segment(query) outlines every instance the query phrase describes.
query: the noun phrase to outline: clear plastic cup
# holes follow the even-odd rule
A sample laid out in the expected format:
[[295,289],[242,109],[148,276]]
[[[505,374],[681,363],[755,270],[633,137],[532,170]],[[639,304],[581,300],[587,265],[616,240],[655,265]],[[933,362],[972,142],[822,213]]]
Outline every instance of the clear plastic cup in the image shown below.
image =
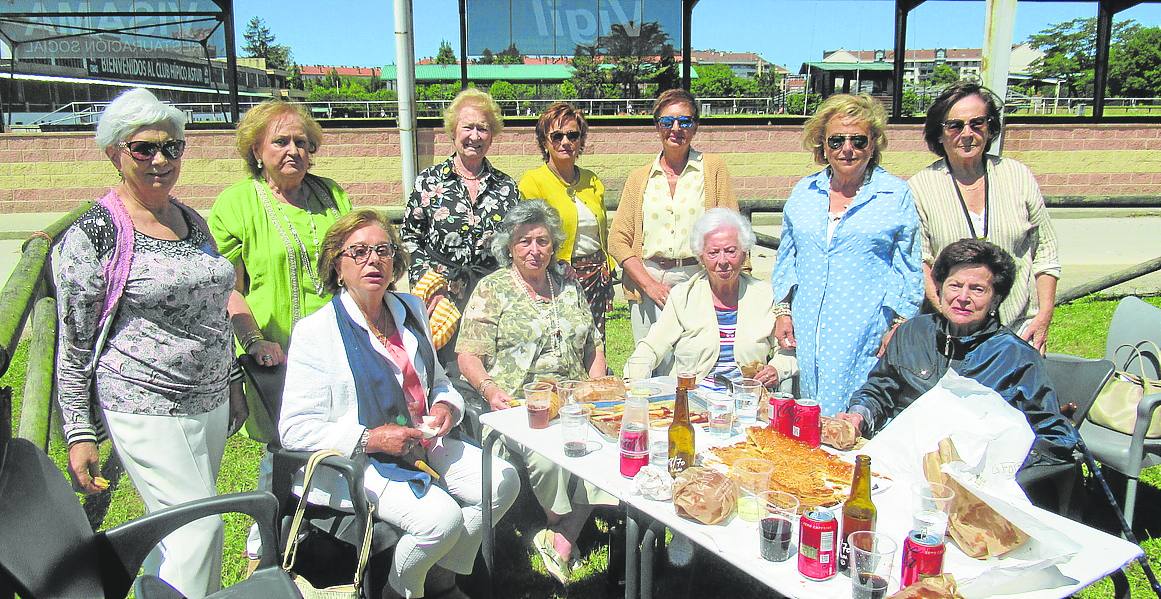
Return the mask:
[[588,453],[588,443],[590,423],[590,417],[592,408],[589,404],[571,403],[560,407],[560,420],[562,427],[562,435],[564,447],[564,453],[566,457],[582,457]]
[[797,497],[789,493],[774,490],[764,492],[758,495],[760,505],[764,506],[759,527],[760,554],[768,561],[779,562],[787,560],[792,555],[792,536],[796,521],[800,503]]
[[939,483],[921,482],[912,485],[912,498],[913,530],[920,530],[941,538],[945,537],[949,514],[955,498],[955,492],[951,487]]
[[858,531],[850,534],[852,599],[885,599],[891,580],[891,575],[895,568],[895,556],[898,544],[885,534],[869,531]]
[[653,364],[651,358],[635,357],[631,357],[626,362],[624,366],[623,375],[624,379],[630,384],[653,377]]
[[557,393],[559,394],[562,405],[576,402],[576,393],[582,381],[572,380],[565,380],[557,383]]
[[649,457],[650,464],[661,468],[667,471],[669,458],[668,449],[668,436],[669,422],[656,419],[650,421],[648,437]]
[[733,396],[735,403],[735,412],[740,427],[756,424],[759,405],[764,395],[764,386],[756,380],[744,378],[735,382],[733,388]]
[[738,484],[740,492],[738,498],[738,514],[741,519],[748,522],[757,522],[764,510],[764,506],[760,504],[760,494],[769,490],[769,481],[774,469],[773,464],[766,460],[755,458],[743,458],[736,461],[731,468],[731,478]]
[[527,410],[529,427],[533,429],[543,429],[549,427],[550,413],[553,392],[553,385],[546,382],[534,382],[523,385],[525,405]]
[[713,437],[721,439],[728,437],[732,434],[732,430],[734,415],[734,400],[728,393],[713,391],[699,392],[698,395],[704,399],[708,408],[709,432]]

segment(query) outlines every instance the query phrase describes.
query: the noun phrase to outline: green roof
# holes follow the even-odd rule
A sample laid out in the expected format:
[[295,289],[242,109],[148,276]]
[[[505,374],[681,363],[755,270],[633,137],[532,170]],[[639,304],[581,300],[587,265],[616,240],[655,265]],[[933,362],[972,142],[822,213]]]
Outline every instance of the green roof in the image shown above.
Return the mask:
[[866,71],[891,71],[894,67],[893,63],[889,62],[808,62],[803,65],[823,71],[853,71],[857,70]]
[[[572,78],[574,70],[572,66],[567,64],[535,65],[492,65],[468,64],[468,81],[502,81],[514,82],[531,81],[535,82],[554,81],[564,81]],[[458,82],[460,78],[460,64],[444,65],[425,64],[415,66],[415,78],[417,82]],[[396,80],[396,65],[386,65],[381,68],[381,80]],[[691,71],[691,78],[697,79],[696,66]],[[602,68],[612,68],[612,64],[602,64]]]

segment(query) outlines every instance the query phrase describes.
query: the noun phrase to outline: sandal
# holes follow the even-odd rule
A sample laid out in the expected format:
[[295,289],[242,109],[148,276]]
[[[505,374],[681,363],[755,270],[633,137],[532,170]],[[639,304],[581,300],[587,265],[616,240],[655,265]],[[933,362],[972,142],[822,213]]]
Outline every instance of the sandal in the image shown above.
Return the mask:
[[543,529],[534,535],[533,544],[541,557],[545,568],[549,574],[563,585],[567,585],[571,571],[569,563],[558,553],[553,544],[555,533],[548,529]]

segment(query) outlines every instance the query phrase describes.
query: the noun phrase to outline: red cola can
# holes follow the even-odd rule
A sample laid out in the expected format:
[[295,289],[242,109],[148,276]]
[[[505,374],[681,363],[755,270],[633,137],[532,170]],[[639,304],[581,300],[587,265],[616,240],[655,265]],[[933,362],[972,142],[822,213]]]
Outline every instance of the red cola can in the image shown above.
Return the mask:
[[793,420],[790,436],[795,439],[812,447],[819,447],[821,431],[821,411],[819,403],[815,400],[805,399],[797,399],[793,411]]
[[806,511],[800,519],[800,525],[798,555],[798,570],[806,578],[817,581],[822,581],[832,578],[836,575],[838,521],[833,513],[821,507],[817,507]]
[[769,401],[771,406],[771,419],[769,427],[774,430],[788,437],[791,437],[791,431],[794,415],[795,399],[789,393],[772,393]]
[[941,575],[945,549],[945,545],[942,537],[927,533],[923,531],[912,531],[904,541],[901,576],[901,588],[906,588],[923,578]]

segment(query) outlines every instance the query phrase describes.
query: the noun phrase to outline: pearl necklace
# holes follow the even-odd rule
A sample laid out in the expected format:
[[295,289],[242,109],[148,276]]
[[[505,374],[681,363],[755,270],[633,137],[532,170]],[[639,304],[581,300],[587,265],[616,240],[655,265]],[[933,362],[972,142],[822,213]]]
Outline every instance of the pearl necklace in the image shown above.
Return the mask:
[[[551,334],[552,343],[551,350],[558,350],[561,344],[563,337],[563,332],[560,323],[559,312],[556,299],[557,295],[551,274],[547,272],[545,274],[549,289],[549,303],[551,307],[552,321],[551,326],[556,329]],[[519,286],[523,287],[529,300],[542,316],[544,313],[538,304],[537,297],[531,284],[522,278],[513,265],[510,271],[514,281]]]

